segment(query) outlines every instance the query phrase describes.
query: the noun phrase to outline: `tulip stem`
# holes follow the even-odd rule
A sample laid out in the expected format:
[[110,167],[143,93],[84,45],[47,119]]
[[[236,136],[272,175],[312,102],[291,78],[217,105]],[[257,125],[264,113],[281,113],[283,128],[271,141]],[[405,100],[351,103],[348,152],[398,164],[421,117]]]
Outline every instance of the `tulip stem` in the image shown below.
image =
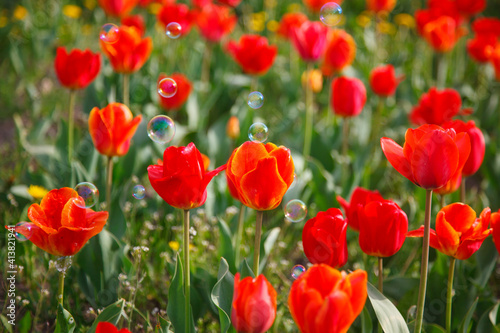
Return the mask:
[[256,214],[256,231],[255,235],[254,252],[253,265],[253,269],[255,276],[259,276],[259,269],[260,247],[262,230],[263,212],[264,211],[257,211]]
[[382,257],[378,257],[378,288],[381,294],[382,292],[383,294],[383,259]]
[[253,92],[257,90],[258,86],[258,77],[255,75],[253,75],[251,79],[250,92]]
[[446,331],[450,333],[451,331],[451,324],[452,302],[452,293],[453,287],[454,271],[456,259],[452,257],[450,257],[449,272],[448,276],[447,293],[446,314]]
[[444,53],[437,53],[436,58],[437,56],[437,76],[436,85],[438,89],[443,89],[445,85],[446,82],[447,66],[445,55]]
[[422,251],[421,270],[419,290],[418,300],[417,307],[417,314],[414,333],[420,333],[422,329],[425,300],[427,281],[428,265],[429,253],[430,231],[431,214],[432,196],[432,190],[426,190],[425,214],[424,231]]
[[464,177],[463,176],[460,185],[460,202],[465,203],[466,195],[466,178]]
[[[76,91],[72,89],[70,90],[69,101],[69,105],[68,126],[68,160],[70,164],[70,169],[71,167],[71,163],[73,150],[74,136],[74,108]],[[72,186],[74,185],[73,183]]]
[[444,195],[440,195],[440,208],[442,209],[445,205],[445,199]]
[[[307,160],[310,154],[313,126],[313,94],[312,87],[310,83],[310,80],[306,80],[305,91],[305,103],[306,107],[305,124],[305,133],[303,155],[305,160]],[[310,73],[313,69],[313,64],[308,62],[307,69],[307,73]]]
[[376,138],[378,134],[379,136],[379,131],[378,131],[381,127],[381,123],[380,125],[383,110],[384,106],[385,98],[383,98],[379,96],[378,98],[378,102],[377,107],[373,116],[372,123],[372,127],[371,131],[370,140],[372,143]]
[[65,270],[63,270],[59,272],[58,288],[58,292],[57,296],[59,304],[61,304],[64,308],[63,303],[64,286],[65,274]]
[[208,83],[210,75],[210,68],[211,58],[213,46],[211,42],[207,41],[206,43],[204,56],[203,57],[202,67],[201,74],[201,81],[203,85],[203,88],[207,88],[204,86]]
[[185,333],[190,333],[190,271],[189,243],[189,221],[190,217],[189,210],[183,210],[183,246],[184,268],[184,275],[185,309]]
[[129,105],[130,101],[129,94],[130,76],[129,74],[124,74],[123,79],[123,105],[124,103],[127,107],[131,107]]
[[112,185],[113,165],[113,158],[112,156],[108,156],[107,161],[107,168],[106,189],[106,210],[111,211],[111,191]]
[[245,211],[245,207],[242,203],[241,205],[238,216],[238,224],[237,233],[235,241],[235,264],[237,268],[240,262],[241,246],[243,232],[244,220]]

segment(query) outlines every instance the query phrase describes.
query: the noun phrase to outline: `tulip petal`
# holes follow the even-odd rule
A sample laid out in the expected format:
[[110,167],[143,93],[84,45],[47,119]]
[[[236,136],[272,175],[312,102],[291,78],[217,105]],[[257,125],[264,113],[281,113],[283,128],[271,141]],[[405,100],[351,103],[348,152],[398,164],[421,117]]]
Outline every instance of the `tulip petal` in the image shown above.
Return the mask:
[[282,146],[273,150],[269,154],[270,156],[274,156],[276,158],[278,167],[278,171],[281,177],[286,184],[290,186],[293,181],[294,177],[294,167],[292,157],[289,149]]
[[403,148],[396,143],[392,139],[383,137],[385,138],[381,138],[381,146],[384,153],[386,157],[392,166],[400,173],[405,177],[411,181],[415,183],[415,180],[412,173],[411,166],[409,162],[405,157],[403,152]]
[[436,221],[436,231],[439,233],[437,229],[438,222],[444,220],[453,225],[454,230],[461,233],[465,233],[472,226],[476,219],[476,212],[469,206],[465,204],[461,203],[455,203],[444,207],[441,210],[438,214]]
[[86,222],[86,209],[78,206],[75,201],[76,199],[82,203],[80,198],[75,198],[67,201],[62,211],[61,216],[61,225],[70,228],[83,228],[87,227]]
[[257,162],[264,157],[268,156],[268,152],[265,148],[269,146],[264,144],[248,141],[240,146],[233,155],[232,163],[228,163],[231,167],[230,172],[237,178],[241,177],[249,172],[253,170],[257,167]]
[[326,299],[322,306],[316,314],[310,314],[310,318],[315,318],[311,321],[315,324],[309,332],[340,333],[347,332],[348,328],[355,318],[354,314],[352,310],[348,295],[343,290],[334,290]]
[[353,272],[345,277],[345,280],[349,282],[351,291],[350,294],[350,302],[354,315],[357,316],[362,310],[365,304],[367,296],[367,272],[359,269]]
[[[430,230],[430,246],[433,248],[438,249],[442,248],[438,240],[437,234],[436,234],[435,230],[431,229]],[[415,230],[409,231],[406,235],[406,237],[413,237],[411,238],[419,237],[423,237],[424,235],[424,226],[419,227],[421,228]]]
[[57,230],[61,225],[61,216],[64,205],[69,199],[74,198],[78,196],[77,192],[73,189],[66,187],[52,190],[44,196],[40,204],[41,207],[45,213],[47,220],[47,224],[52,228]]
[[460,242],[460,237],[461,233],[456,231],[454,228],[447,220],[444,212],[440,211],[437,216],[436,221],[436,233],[438,237],[438,240],[441,246],[439,250],[443,253],[452,256],[454,256]]
[[464,132],[460,133],[458,133],[455,138],[455,142],[457,146],[459,153],[459,158],[458,165],[457,169],[462,170],[465,164],[466,163],[471,151],[471,144],[470,139],[468,134]]

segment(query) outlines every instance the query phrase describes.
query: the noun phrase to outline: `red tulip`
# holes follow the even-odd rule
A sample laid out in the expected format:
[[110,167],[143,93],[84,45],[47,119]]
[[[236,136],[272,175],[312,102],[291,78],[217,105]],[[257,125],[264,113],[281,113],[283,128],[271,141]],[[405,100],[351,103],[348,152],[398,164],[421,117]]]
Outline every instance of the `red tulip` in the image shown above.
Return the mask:
[[126,105],[119,103],[112,103],[102,109],[95,107],[91,110],[88,121],[90,134],[93,142],[97,150],[102,154],[108,156],[123,156],[128,152],[130,145],[130,141],[134,135],[142,119],[141,115],[134,118],[132,113]]
[[281,202],[285,193],[288,189],[293,181],[294,175],[294,166],[290,151],[288,148],[282,146],[278,147],[271,143],[264,144],[255,142],[247,141],[234,150],[227,163],[226,175],[229,190],[232,196],[240,201],[246,206],[260,211],[271,210],[277,207]]
[[168,76],[164,74],[160,74],[158,81],[159,82],[163,79],[168,77],[172,79],[176,82],[177,86],[177,92],[171,97],[164,97],[159,94],[158,93],[160,104],[164,110],[169,111],[173,111],[179,109],[187,100],[189,96],[192,89],[192,85],[189,79],[182,74],[178,73],[173,73],[172,75]]
[[134,27],[120,26],[118,34],[118,40],[114,43],[107,43],[101,40],[100,43],[102,50],[109,59],[114,70],[119,73],[132,73],[139,70],[149,58],[152,50],[152,39],[149,37],[142,39],[139,30]]
[[348,258],[347,243],[346,239],[347,221],[344,219],[340,210],[336,208],[331,208],[324,212],[320,212],[313,218],[308,220],[303,228],[302,237],[304,252],[309,261],[314,264],[325,264],[335,268],[341,267],[345,265]]
[[312,11],[315,12],[320,12],[320,9],[326,4],[330,2],[334,2],[340,5],[342,4],[343,0],[337,0],[333,1],[329,0],[302,0],[304,4],[307,7]]
[[490,57],[491,51],[498,43],[498,37],[493,34],[477,34],[474,38],[467,41],[467,50],[472,59],[480,63],[485,63],[489,61]]
[[366,95],[366,89],[362,81],[356,78],[350,78],[342,76],[334,79],[331,86],[332,97],[331,102],[332,107],[335,114],[344,117],[353,117],[360,114],[365,104],[367,96]]
[[162,165],[150,165],[147,170],[149,179],[153,188],[160,196],[164,200],[170,205],[176,208],[187,210],[198,207],[204,204],[207,196],[206,187],[213,177],[226,168],[226,164],[212,171],[208,172],[204,169],[204,162],[200,152],[192,142],[185,147],[179,147],[169,146],[164,152]]
[[[443,207],[439,212],[436,219],[436,230],[430,229],[430,246],[444,254],[460,260],[466,260],[481,247],[483,240],[492,233],[492,229],[488,229],[491,212],[489,208],[485,208],[482,212],[479,218],[476,218],[476,212],[468,205],[461,203],[456,203]],[[424,229],[422,225],[419,229],[408,232],[407,237],[423,237]]]
[[308,61],[316,61],[323,56],[325,49],[328,30],[328,27],[318,21],[310,22],[312,21],[306,21],[299,27],[292,30],[291,36],[291,40],[295,48],[303,60]]
[[186,4],[178,3],[168,3],[163,5],[157,14],[157,19],[162,25],[165,30],[168,24],[174,22],[178,23],[181,27],[181,36],[187,35],[190,31],[191,27],[194,22],[194,15]]
[[367,272],[360,270],[356,270],[348,275],[329,266],[319,264],[310,268],[297,279],[292,285],[288,300],[288,304],[293,318],[302,333],[345,333],[363,309],[367,298]]
[[391,65],[387,65],[383,66],[379,66],[373,69],[370,74],[370,80],[369,78],[371,88],[375,94],[384,97],[388,97],[394,95],[397,87],[404,77],[396,78],[394,67]]
[[282,16],[279,26],[276,32],[279,36],[283,37],[283,38],[291,40],[292,36],[292,30],[299,27],[308,20],[306,15],[297,11],[296,13],[288,13]]
[[450,194],[458,190],[460,186],[462,179],[462,173],[455,173],[453,177],[443,186],[438,189],[433,190],[434,193],[441,195],[445,195]]
[[242,0],[218,0],[219,3],[229,6],[234,8],[238,6]]
[[248,277],[240,280],[240,273],[236,273],[234,283],[234,289],[232,305],[231,321],[237,332],[244,333],[262,333],[267,331],[272,325],[276,317],[277,303],[277,293],[264,275],[260,275],[256,278]]
[[391,256],[398,252],[405,240],[408,229],[408,218],[404,211],[395,203],[389,200],[375,201],[370,202],[360,210],[359,237],[359,243],[362,251],[371,256],[382,257],[386,257]]
[[456,21],[452,17],[446,16],[442,16],[426,24],[423,28],[423,35],[427,42],[438,52],[447,52],[452,50],[458,40],[465,34],[465,31],[457,26]]
[[191,3],[193,7],[198,8],[202,8],[207,5],[211,4],[214,2],[211,0],[191,0]]
[[353,63],[356,53],[356,45],[353,37],[344,30],[340,29],[332,29],[329,33],[323,62],[321,68],[324,76],[329,76],[342,70]]
[[440,18],[440,17],[445,16],[451,17],[455,22],[456,27],[459,27],[463,20],[463,17],[458,10],[457,6],[457,2],[454,0],[429,0],[428,2],[429,8],[421,10],[417,10],[415,13],[415,17],[417,28],[418,33],[423,36],[424,34],[424,27],[430,22]]
[[396,4],[396,0],[367,0],[366,5],[367,3],[367,9],[375,13],[384,12],[391,12],[394,8]]
[[55,71],[60,82],[65,87],[71,89],[82,89],[88,86],[97,76],[100,70],[101,62],[100,55],[97,53],[93,53],[89,50],[82,51],[78,49],[74,49],[68,54],[64,47],[58,47],[54,65],[55,67]]
[[486,5],[486,0],[456,0],[457,9],[464,15],[467,16],[472,16],[481,12],[485,9]]
[[489,58],[490,62],[493,66],[495,71],[495,76],[497,81],[500,81],[500,43],[498,43],[495,48],[490,48],[489,53]]
[[404,148],[400,146],[391,139],[382,137],[381,142],[382,149],[385,155],[391,164],[398,172],[418,186],[428,190],[433,190],[443,186],[458,173],[461,173],[464,165],[470,153],[470,141],[468,135],[465,133],[456,134],[452,128],[447,130],[435,125],[423,125],[416,129],[409,129],[406,131]]
[[116,326],[111,323],[107,322],[99,322],[96,328],[96,333],[131,333],[128,329],[124,328],[123,328],[119,330],[118,329]]
[[59,256],[74,256],[86,244],[89,239],[101,232],[108,218],[108,212],[95,212],[89,208],[80,208],[83,204],[83,200],[76,191],[70,188],[64,187],[65,188],[51,190],[44,196],[40,204],[32,204],[28,210],[28,217],[33,224],[32,232],[25,228],[16,229],[17,232],[29,238],[30,241],[38,247],[51,254]]
[[491,224],[493,240],[496,248],[499,253],[500,253],[500,209],[498,212],[494,212],[491,216]]
[[248,34],[246,35],[242,35],[239,42],[231,41],[227,44],[227,51],[240,66],[246,74],[262,75],[266,73],[273,64],[277,53],[277,46],[269,46],[267,38],[257,35],[252,35]]
[[126,26],[135,27],[139,32],[141,36],[144,36],[146,29],[145,22],[143,16],[139,15],[134,15],[132,16],[127,16],[121,19],[121,25]]
[[356,187],[351,196],[350,203],[346,201],[346,200],[339,196],[335,197],[344,211],[346,216],[346,220],[349,226],[354,230],[359,231],[360,219],[360,212],[367,203],[374,201],[384,201],[383,197],[380,195],[378,191],[371,191],[360,187]]
[[134,7],[138,4],[139,0],[98,0],[99,4],[106,14],[110,16],[117,17],[123,17],[132,11]]
[[221,38],[230,33],[233,29],[237,21],[237,17],[233,14],[231,12],[230,8],[213,4],[207,4],[196,12],[196,23],[202,36],[210,42],[219,42]]
[[422,95],[419,101],[419,105],[414,107],[409,116],[412,122],[418,125],[429,124],[442,125],[446,122],[451,120],[455,115],[459,114],[462,102],[459,93],[455,90],[450,88],[439,90],[434,87],[432,87],[428,92]]
[[500,37],[500,19],[493,17],[482,17],[475,20],[472,25],[472,29],[474,33],[479,35],[490,34],[497,36],[495,37]]

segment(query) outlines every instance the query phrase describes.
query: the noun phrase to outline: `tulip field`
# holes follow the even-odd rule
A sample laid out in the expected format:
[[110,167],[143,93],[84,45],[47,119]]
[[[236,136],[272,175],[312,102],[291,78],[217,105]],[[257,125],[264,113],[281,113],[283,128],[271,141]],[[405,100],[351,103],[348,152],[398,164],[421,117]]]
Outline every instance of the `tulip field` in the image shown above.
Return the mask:
[[500,332],[500,317],[500,143],[500,0],[45,0],[3,1],[0,10],[0,216],[0,269],[0,332],[241,333]]

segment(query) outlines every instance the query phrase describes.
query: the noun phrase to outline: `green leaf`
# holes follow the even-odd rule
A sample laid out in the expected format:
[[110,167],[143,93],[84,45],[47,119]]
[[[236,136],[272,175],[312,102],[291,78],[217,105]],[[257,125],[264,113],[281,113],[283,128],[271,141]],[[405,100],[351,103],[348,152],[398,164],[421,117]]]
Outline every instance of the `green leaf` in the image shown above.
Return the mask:
[[[175,271],[168,293],[168,298],[167,313],[175,330],[176,333],[190,333],[185,331],[185,304],[186,300],[184,292],[183,273],[183,268],[180,255],[177,254]],[[190,332],[195,332],[194,322],[192,314],[192,309],[190,309]]]
[[280,232],[280,228],[279,227],[275,227],[265,234],[263,238],[264,239],[263,244],[263,252],[261,246],[261,256],[259,264],[259,270],[261,273],[264,269],[270,254],[278,237]]
[[171,323],[162,317],[158,316],[158,322],[155,327],[155,333],[173,333],[170,329]]
[[30,312],[27,312],[20,321],[19,324],[19,332],[22,333],[29,333],[32,325],[32,321],[31,314]]
[[229,270],[228,264],[225,258],[221,258],[218,274],[218,281],[214,286],[211,295],[212,300],[219,310],[219,316],[221,331],[221,333],[225,333],[229,331],[234,332],[231,325],[231,311],[233,294],[234,286],[234,277]]
[[221,219],[218,219],[218,223],[220,235],[219,246],[219,253],[220,257],[227,258],[228,264],[229,262],[229,267],[230,271],[234,272],[236,271],[234,255],[235,252],[233,247],[231,230],[225,221]]
[[375,288],[372,284],[368,283],[368,294],[369,298],[379,322],[383,329],[385,333],[398,333],[409,332],[409,330],[404,319],[398,310],[389,299],[388,299]]
[[75,330],[76,325],[75,321],[72,315],[65,309],[63,307],[61,304],[58,304],[57,317],[55,331],[53,332],[58,333],[71,333]]
[[463,333],[467,333],[470,331],[471,321],[473,315],[475,310],[478,303],[478,298],[476,298],[476,299],[472,305],[469,309],[460,326],[458,332]]
[[116,302],[110,305],[103,310],[95,320],[93,324],[87,333],[94,333],[96,329],[99,322],[109,322],[116,325],[122,317],[126,317],[125,308],[125,299],[121,299]]
[[491,323],[495,326],[497,325],[498,312],[499,308],[500,302],[497,302],[493,307],[489,313],[488,316]]
[[255,275],[253,271],[249,265],[246,259],[246,257],[242,262],[240,266],[240,270],[241,278],[242,279],[249,276],[253,278],[255,278]]
[[10,319],[9,319],[5,316],[2,314],[0,316],[0,320],[2,323],[7,332],[12,333],[13,331],[12,327],[13,327],[9,322]]
[[109,213],[109,219],[107,223],[108,229],[117,239],[121,239],[125,234],[126,228],[126,224],[125,217],[122,210],[120,206],[119,200],[112,200],[111,207]]
[[446,330],[442,327],[436,324],[427,324],[429,325],[424,325],[424,329],[425,333],[446,333]]
[[372,321],[371,317],[365,305],[361,314],[361,325],[362,333],[369,333],[373,332],[373,328]]

